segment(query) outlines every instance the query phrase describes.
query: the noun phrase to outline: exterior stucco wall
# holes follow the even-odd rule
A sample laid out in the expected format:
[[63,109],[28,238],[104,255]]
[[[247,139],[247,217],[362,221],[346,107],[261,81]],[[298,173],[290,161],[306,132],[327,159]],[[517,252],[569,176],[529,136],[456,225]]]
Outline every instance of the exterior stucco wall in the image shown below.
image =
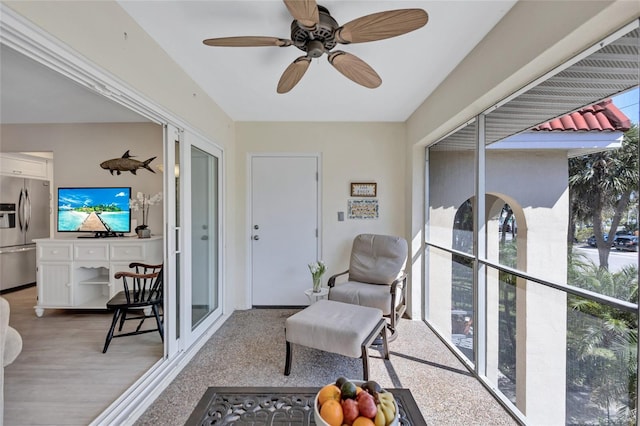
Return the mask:
[[[566,282],[566,236],[568,220],[568,170],[566,153],[562,151],[539,152],[521,151],[488,151],[486,158],[486,191],[492,195],[488,208],[507,202],[515,212],[518,222],[518,267],[532,275],[555,282]],[[519,279],[517,286],[517,405],[535,425],[564,421],[564,400],[551,395],[563,394],[565,386],[566,316],[566,297],[564,293]],[[474,161],[472,152],[431,151],[429,160],[430,204],[429,211],[430,241],[441,246],[457,248],[453,245],[453,225],[457,209],[473,195]],[[450,255],[444,254],[431,257],[428,267],[429,281],[428,318],[445,336],[451,335],[452,286],[452,271]],[[487,277],[489,314],[488,319],[488,342],[494,342],[490,349],[497,348],[496,311],[498,307],[496,290],[497,276],[491,269]],[[495,246],[499,237],[496,224],[489,220],[487,240],[489,261],[499,262],[498,253]],[[496,377],[497,354],[491,351],[487,355],[489,377]]]

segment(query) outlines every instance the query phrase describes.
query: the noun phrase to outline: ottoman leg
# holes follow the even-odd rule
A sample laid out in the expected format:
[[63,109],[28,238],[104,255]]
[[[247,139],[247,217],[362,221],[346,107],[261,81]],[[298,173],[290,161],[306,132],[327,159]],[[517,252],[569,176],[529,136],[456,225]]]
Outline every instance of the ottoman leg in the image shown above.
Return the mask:
[[363,359],[363,380],[368,382],[369,378],[369,370],[368,355],[366,347],[363,350],[362,361]]
[[381,333],[382,333],[383,347],[383,358],[389,360],[389,355],[388,340],[387,331],[387,326],[383,327]]
[[291,360],[292,356],[291,349],[291,345],[289,341],[286,341],[286,355],[285,366],[284,375],[288,376],[290,374],[291,366]]
[[386,321],[382,318],[364,341],[361,346],[363,365],[363,380],[368,382],[369,378],[369,361],[367,348],[371,345],[378,335],[382,332],[383,334],[383,340],[385,351],[385,358],[388,359],[388,349],[385,328]]

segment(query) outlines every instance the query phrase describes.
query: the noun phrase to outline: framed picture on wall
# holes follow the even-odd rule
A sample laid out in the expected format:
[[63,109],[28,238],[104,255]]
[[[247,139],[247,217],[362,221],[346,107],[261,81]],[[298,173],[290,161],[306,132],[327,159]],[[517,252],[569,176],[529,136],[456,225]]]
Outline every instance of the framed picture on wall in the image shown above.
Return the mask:
[[352,182],[351,185],[350,195],[354,197],[377,197],[377,183],[367,182]]
[[348,219],[377,219],[379,216],[378,199],[369,199],[365,200],[359,199],[349,199],[348,202]]

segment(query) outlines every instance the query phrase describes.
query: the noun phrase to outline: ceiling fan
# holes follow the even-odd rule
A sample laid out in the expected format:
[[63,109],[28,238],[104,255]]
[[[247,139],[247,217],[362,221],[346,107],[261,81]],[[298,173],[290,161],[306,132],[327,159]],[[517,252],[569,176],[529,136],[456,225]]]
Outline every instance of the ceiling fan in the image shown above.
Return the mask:
[[293,61],[285,70],[278,83],[277,93],[287,93],[301,80],[313,58],[317,58],[326,53],[330,64],[352,81],[368,88],[377,88],[382,81],[379,75],[366,63],[354,55],[340,50],[331,51],[338,43],[344,44],[370,42],[398,36],[415,30],[425,25],[428,20],[428,15],[423,9],[402,9],[379,12],[357,18],[341,26],[337,22],[325,7],[318,5],[315,0],[283,0],[294,20],[291,25],[291,39],[261,36],[241,36],[204,39],[203,44],[210,46],[237,47],[257,47],[264,46],[287,47],[292,45],[307,53]]

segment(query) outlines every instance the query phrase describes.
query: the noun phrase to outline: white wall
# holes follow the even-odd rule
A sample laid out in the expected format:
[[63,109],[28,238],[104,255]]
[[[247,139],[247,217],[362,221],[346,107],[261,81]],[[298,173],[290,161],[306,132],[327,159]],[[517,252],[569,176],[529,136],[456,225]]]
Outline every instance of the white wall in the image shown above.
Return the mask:
[[[290,153],[309,152],[320,153],[322,157],[322,247],[323,259],[328,265],[327,277],[347,269],[352,241],[358,233],[378,233],[404,236],[405,174],[404,165],[404,125],[400,123],[236,123],[237,149],[235,183],[233,190],[242,195],[238,197],[236,234],[240,237],[235,251],[237,259],[248,259],[250,247],[248,243],[250,224],[246,222],[246,195],[249,191],[247,160],[249,153]],[[348,219],[347,203],[350,198],[350,183],[355,181],[378,182],[379,220],[362,220]],[[239,269],[236,282],[246,289],[249,285],[249,263],[244,263]],[[337,211],[345,211],[345,220],[341,223],[337,219]],[[242,308],[245,295],[238,293],[237,305]]]
[[[153,123],[111,123],[91,124],[16,124],[0,126],[0,151],[6,152],[29,151],[49,151],[53,153],[53,206],[57,205],[57,187],[90,186],[131,186],[134,197],[138,191],[152,195],[163,191],[162,172],[155,166],[163,164],[163,130],[161,126]],[[128,149],[140,162],[157,156],[149,165],[156,173],[152,173],[145,169],[138,169],[135,175],[129,172],[111,175],[109,171],[101,168],[99,164],[106,160],[121,157]],[[164,230],[162,205],[150,207],[149,226],[154,234],[162,234]],[[142,222],[141,212],[132,212],[132,218]],[[55,231],[53,237],[61,237]]]

